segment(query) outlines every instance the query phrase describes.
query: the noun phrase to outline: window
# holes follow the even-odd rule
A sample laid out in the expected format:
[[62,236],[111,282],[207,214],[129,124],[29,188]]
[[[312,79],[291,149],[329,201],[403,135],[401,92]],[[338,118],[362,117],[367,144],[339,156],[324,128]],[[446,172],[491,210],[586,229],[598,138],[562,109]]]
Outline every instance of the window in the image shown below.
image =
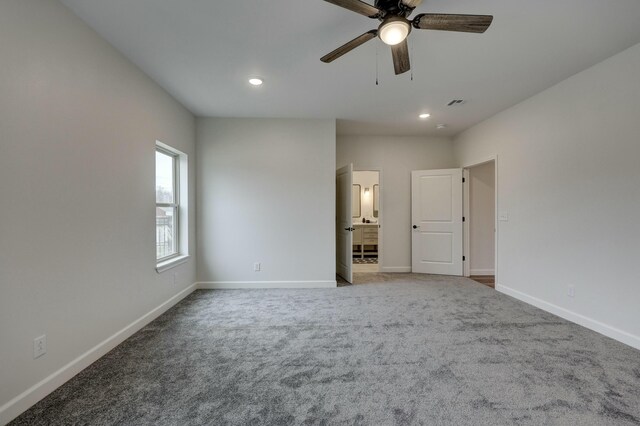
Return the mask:
[[155,182],[156,194],[156,270],[159,274],[189,260],[189,244],[188,240],[189,232],[188,220],[189,216],[188,208],[189,204],[188,197],[189,190],[188,165],[188,158],[186,154],[160,142],[156,142],[155,160],[156,164]]
[[179,166],[178,155],[162,148],[158,147],[156,150],[156,258],[159,263],[179,255],[179,220],[180,208],[178,179],[179,181]]

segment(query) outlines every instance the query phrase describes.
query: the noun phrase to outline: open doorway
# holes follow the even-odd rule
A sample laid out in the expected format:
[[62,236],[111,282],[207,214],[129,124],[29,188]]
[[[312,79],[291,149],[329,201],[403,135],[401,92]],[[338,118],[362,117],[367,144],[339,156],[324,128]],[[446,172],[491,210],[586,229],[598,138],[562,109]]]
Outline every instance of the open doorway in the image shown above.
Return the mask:
[[372,273],[379,272],[380,268],[381,240],[381,218],[380,199],[381,193],[380,172],[376,170],[353,171],[352,215],[353,219],[352,223],[353,231],[353,272],[368,272]]
[[491,160],[464,168],[464,228],[465,276],[490,287],[495,289],[496,275],[496,233],[497,229],[496,204],[496,160]]

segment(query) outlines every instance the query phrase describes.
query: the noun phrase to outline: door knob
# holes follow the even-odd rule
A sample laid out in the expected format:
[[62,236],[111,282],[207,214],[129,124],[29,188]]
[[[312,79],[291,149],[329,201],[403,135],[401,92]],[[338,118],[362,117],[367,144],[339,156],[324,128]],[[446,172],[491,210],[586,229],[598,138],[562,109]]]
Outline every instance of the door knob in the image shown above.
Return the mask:
[[420,226],[414,225],[413,224],[413,229],[418,229],[419,227]]
[[356,229],[352,227],[343,228],[346,230],[344,231],[349,231],[351,232],[355,230]]

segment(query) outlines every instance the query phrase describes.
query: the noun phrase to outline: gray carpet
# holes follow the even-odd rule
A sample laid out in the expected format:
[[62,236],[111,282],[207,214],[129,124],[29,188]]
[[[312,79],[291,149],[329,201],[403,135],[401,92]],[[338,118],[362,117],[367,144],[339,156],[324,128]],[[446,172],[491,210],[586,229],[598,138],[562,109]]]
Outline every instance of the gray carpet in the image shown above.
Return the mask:
[[17,419],[15,425],[117,424],[122,425],[287,425],[292,424],[397,425],[541,425],[615,425],[640,424],[640,352],[503,295],[472,280],[405,274],[362,274],[355,280],[378,283],[316,290],[197,291]]

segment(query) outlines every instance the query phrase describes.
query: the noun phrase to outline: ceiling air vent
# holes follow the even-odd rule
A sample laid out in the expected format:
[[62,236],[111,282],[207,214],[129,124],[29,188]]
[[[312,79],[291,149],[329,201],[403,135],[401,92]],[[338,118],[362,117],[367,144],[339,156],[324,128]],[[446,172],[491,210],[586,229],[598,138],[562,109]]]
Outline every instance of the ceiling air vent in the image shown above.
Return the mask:
[[461,99],[455,99],[451,101],[446,105],[450,106],[456,106],[461,105],[465,103],[465,101]]

